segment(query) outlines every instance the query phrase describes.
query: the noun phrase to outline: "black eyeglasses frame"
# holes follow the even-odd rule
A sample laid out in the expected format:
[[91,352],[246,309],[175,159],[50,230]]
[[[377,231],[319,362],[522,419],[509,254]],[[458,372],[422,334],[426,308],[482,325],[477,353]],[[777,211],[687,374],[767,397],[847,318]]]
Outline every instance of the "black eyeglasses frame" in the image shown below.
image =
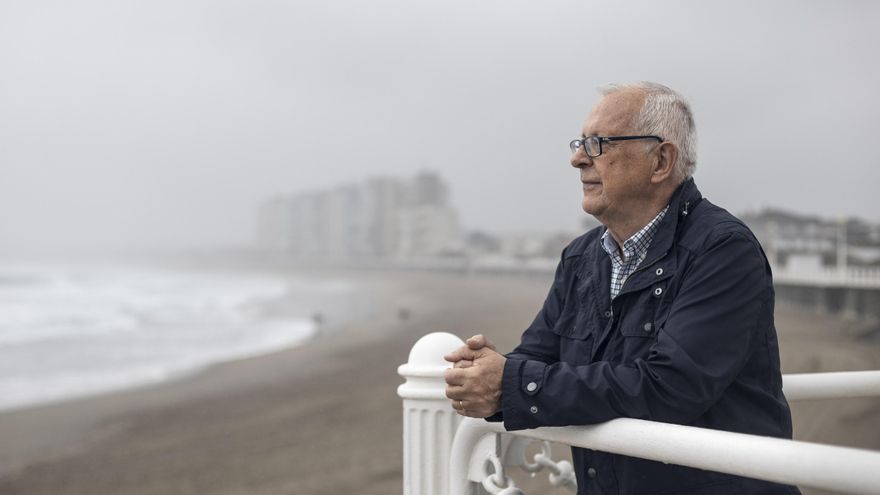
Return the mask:
[[[602,146],[602,142],[626,141],[644,139],[655,139],[662,143],[665,141],[663,138],[655,135],[641,135],[637,136],[614,136],[610,137],[602,136],[588,136],[573,140],[570,143],[570,149],[572,153],[577,153],[578,149],[584,149],[585,153],[591,158],[595,158],[602,155],[603,151]],[[594,140],[598,145],[598,153],[593,155],[588,152],[589,148],[587,145],[587,140]]]

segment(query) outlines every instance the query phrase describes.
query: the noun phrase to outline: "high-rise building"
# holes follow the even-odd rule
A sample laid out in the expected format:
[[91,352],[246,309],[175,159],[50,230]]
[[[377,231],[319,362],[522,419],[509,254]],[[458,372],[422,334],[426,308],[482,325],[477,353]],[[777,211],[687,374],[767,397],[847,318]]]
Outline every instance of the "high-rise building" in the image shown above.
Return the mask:
[[396,251],[398,256],[402,258],[412,258],[438,256],[460,252],[462,248],[461,237],[457,213],[451,208],[446,206],[424,205],[406,207],[398,212],[399,243]]
[[449,190],[438,174],[431,172],[419,172],[412,180],[408,189],[410,194],[408,202],[410,206],[448,206]]
[[459,250],[461,245],[457,212],[449,204],[449,188],[436,173],[424,172],[407,181],[385,177],[373,178],[359,184],[352,184],[322,191],[294,194],[269,200],[260,208],[259,231],[260,239],[267,248],[283,251],[298,257],[348,260],[358,258],[402,258],[422,256],[434,256]]

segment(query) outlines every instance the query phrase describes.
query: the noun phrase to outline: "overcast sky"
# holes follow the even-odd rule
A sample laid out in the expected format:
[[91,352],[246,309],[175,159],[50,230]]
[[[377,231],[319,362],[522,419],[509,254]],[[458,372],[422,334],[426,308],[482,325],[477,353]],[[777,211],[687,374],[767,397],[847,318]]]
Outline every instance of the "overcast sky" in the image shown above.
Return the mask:
[[829,217],[853,215],[880,222],[880,90],[880,4],[873,2],[715,2],[461,1],[297,1],[221,0],[81,1],[0,0],[0,254],[106,248],[185,248],[249,243],[254,238],[256,206],[272,194],[324,187],[377,175],[409,176],[422,169],[437,170],[449,183],[466,228],[499,231],[576,231],[582,216],[578,173],[568,165],[568,141],[579,134],[582,121],[597,98],[595,87],[614,81],[655,80],[677,89],[693,103],[699,134],[697,183],[706,197],[734,212],[771,205]]

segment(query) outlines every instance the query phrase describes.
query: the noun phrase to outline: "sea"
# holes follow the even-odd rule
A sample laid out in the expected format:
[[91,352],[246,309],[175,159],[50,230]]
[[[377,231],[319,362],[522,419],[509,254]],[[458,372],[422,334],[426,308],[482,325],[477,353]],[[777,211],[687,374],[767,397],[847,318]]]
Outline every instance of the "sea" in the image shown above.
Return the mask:
[[325,308],[356,290],[351,281],[298,278],[257,273],[233,273],[126,267],[0,266],[0,412],[164,381],[203,369],[213,363],[263,354],[309,342],[326,322],[326,313],[310,313],[306,306],[295,311],[278,311],[305,299]]

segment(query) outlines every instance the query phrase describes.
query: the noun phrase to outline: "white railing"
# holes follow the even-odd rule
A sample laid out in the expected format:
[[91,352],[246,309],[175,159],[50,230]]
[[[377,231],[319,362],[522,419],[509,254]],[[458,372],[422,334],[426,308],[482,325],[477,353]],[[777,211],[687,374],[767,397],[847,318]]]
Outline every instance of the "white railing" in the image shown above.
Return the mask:
[[821,267],[814,270],[793,270],[781,268],[774,268],[773,277],[775,283],[785,285],[798,285],[824,287],[875,289],[880,288],[880,269],[867,267],[848,267],[844,268],[830,267]]
[[786,398],[790,401],[840,399],[866,397],[880,397],[880,371],[859,371],[857,372],[843,372],[821,373],[789,374],[783,376],[783,388]]
[[[503,425],[457,416],[445,396],[444,370],[449,366],[441,356],[465,344],[457,337],[447,333],[432,333],[421,338],[413,347],[408,360],[398,371],[407,381],[397,389],[404,402],[404,495],[476,495],[481,487],[492,493],[511,494],[521,493],[503,473],[504,466],[519,465],[530,471],[548,468],[553,484],[570,486],[570,463],[550,461],[548,452],[539,453],[532,464],[525,459],[525,445],[532,440],[541,440],[788,484],[847,493],[880,493],[880,452],[698,428],[626,418],[622,418],[591,426],[549,427],[506,433]],[[880,371],[784,375],[785,396],[791,401],[880,396]]]

